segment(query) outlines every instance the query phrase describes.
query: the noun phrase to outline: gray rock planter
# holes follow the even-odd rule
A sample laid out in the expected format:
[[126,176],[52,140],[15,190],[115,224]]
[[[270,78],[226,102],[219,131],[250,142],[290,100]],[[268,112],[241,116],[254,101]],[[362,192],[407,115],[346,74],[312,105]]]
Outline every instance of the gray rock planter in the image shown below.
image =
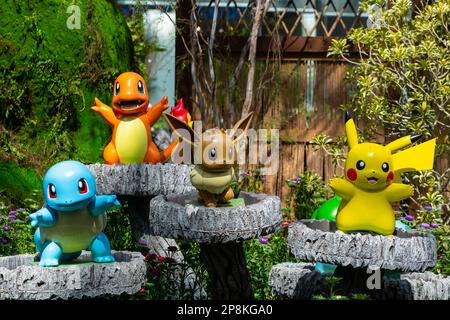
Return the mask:
[[195,189],[190,182],[190,166],[186,165],[170,164],[130,164],[126,165],[120,164],[113,165],[97,164],[88,165],[89,170],[94,174],[96,181],[98,194],[115,194],[119,196],[154,196],[162,194],[170,194],[175,193],[179,194],[188,192]]
[[[322,274],[316,271],[313,264],[309,263],[281,263],[273,267],[269,276],[269,284],[273,295],[283,298],[292,299],[311,299],[313,295],[321,294],[325,287],[325,279]],[[434,274],[429,271],[424,273],[407,273],[400,275],[400,279],[383,278],[383,289],[376,298],[390,300],[450,300],[450,278]]]
[[250,282],[250,276],[246,266],[246,261],[241,241],[259,237],[274,232],[281,222],[280,201],[278,197],[251,193],[241,192],[240,196],[244,198],[245,206],[234,208],[206,207],[196,203],[199,194],[195,191],[190,193],[155,197],[150,204],[150,232],[155,235],[183,240],[200,242],[201,251],[200,256],[208,271],[211,281],[211,289],[214,299],[248,300],[253,298],[253,292]]
[[[38,300],[57,299],[73,299],[90,298],[105,295],[119,295],[123,293],[132,294],[136,293],[144,286],[146,279],[146,267],[143,257],[140,253],[123,251],[112,252],[117,262],[103,264],[91,263],[81,263],[90,261],[91,257],[90,252],[83,252],[79,258],[69,265],[62,265],[58,267],[41,267],[33,263],[35,255],[21,255],[4,257],[0,257],[0,299]],[[77,266],[76,262],[82,262]]]
[[[437,256],[436,241],[434,236],[416,231],[407,232],[397,230],[395,235],[390,237],[365,233],[346,233],[336,230],[335,222],[326,220],[302,220],[290,225],[288,236],[288,246],[296,258],[314,262],[319,262],[337,265],[334,275],[342,278],[342,293],[349,296],[355,293],[369,294],[373,297],[378,297],[383,293],[381,279],[375,289],[371,288],[375,277],[383,278],[386,270],[407,272],[414,271],[423,271],[436,264]],[[368,272],[368,267],[372,270],[379,270]]]
[[188,200],[198,199],[198,192],[194,191],[181,195],[159,196],[152,199],[150,205],[150,233],[165,237],[205,243],[224,243],[234,241],[240,241],[252,239],[274,232],[281,222],[280,207],[280,202],[278,197],[252,193],[241,192],[240,196],[244,198],[246,204],[245,207],[230,208],[212,207],[206,207],[202,205],[186,204]]
[[314,262],[321,262],[344,266],[350,266],[355,268],[376,267],[389,270],[406,271],[423,271],[435,265],[437,258],[436,241],[434,236],[416,231],[408,232],[397,230],[397,234],[391,237],[358,233],[349,234],[337,231],[333,221],[321,220],[305,220],[294,223],[289,227],[288,240],[288,246],[296,258]]

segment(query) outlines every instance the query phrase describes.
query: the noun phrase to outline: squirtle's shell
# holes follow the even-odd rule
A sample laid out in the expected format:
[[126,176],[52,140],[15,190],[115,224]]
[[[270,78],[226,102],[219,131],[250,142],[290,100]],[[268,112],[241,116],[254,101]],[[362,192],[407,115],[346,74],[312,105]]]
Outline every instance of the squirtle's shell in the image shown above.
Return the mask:
[[84,208],[74,211],[57,213],[57,223],[52,227],[40,227],[41,238],[44,243],[47,239],[48,240],[58,243],[61,247],[64,253],[69,253],[78,252],[87,249],[91,243],[106,226],[106,214],[103,214],[97,217],[92,216],[86,206]]

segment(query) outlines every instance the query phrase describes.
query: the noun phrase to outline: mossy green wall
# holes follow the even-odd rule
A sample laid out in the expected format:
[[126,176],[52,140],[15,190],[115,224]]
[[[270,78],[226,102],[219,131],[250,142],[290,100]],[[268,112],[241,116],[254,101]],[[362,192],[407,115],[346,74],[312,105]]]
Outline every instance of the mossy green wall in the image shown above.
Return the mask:
[[[23,175],[24,169],[34,171],[39,178],[49,166],[57,161],[70,158],[92,163],[101,159],[102,150],[111,133],[110,128],[99,116],[90,110],[95,96],[108,103],[111,99],[112,85],[115,77],[121,72],[134,69],[133,48],[130,32],[120,11],[114,1],[98,0],[31,0],[27,1],[3,0],[0,3],[0,170],[4,175],[11,171],[11,179],[5,178],[0,181],[0,196],[7,197],[7,193],[11,193],[11,185],[18,190],[31,181],[17,181]],[[75,4],[81,8],[81,29],[67,29],[66,23],[71,13],[67,13],[67,7]],[[8,186],[1,181],[9,181]]]

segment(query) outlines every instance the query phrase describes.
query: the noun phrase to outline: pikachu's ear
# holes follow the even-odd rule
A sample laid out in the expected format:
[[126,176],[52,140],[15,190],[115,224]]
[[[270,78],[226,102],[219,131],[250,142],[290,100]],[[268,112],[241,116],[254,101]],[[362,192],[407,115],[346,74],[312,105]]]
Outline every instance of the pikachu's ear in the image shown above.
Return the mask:
[[387,145],[386,146],[391,152],[392,153],[413,143],[420,139],[423,136],[419,134],[417,135],[412,135],[403,137],[396,140],[395,140]]
[[432,139],[423,143],[410,148],[403,151],[398,152],[393,155],[393,163],[394,171],[399,172],[407,172],[433,169],[434,157],[435,153],[436,139]]
[[183,121],[167,113],[163,113],[163,116],[173,131],[181,138],[185,141],[192,145],[194,145],[196,141],[200,140],[193,129],[186,123]]
[[345,116],[345,129],[349,147],[351,149],[354,147],[358,144],[358,138],[357,129],[355,124],[349,112],[346,111]]
[[231,142],[235,143],[243,137],[250,126],[253,115],[253,112],[250,112],[250,113],[238,121],[233,128],[231,132],[231,137],[234,137],[237,133],[237,137]]

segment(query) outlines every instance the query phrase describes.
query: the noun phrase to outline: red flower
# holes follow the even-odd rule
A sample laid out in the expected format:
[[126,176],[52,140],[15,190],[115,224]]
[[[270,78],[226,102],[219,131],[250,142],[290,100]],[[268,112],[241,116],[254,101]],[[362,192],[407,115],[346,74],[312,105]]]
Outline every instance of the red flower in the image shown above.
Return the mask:
[[151,268],[150,271],[153,275],[158,275],[160,272],[161,271],[157,268]]
[[287,222],[283,222],[282,221],[281,226],[285,227],[290,225],[291,223],[292,225],[292,221],[285,221]]
[[148,253],[145,257],[145,259],[144,257],[145,261],[148,261],[153,259],[157,257],[157,255],[153,253]]
[[162,256],[158,256],[157,259],[159,262],[163,262],[167,259],[166,258]]
[[137,294],[141,296],[145,295],[146,292],[144,288],[141,288],[138,292]]

